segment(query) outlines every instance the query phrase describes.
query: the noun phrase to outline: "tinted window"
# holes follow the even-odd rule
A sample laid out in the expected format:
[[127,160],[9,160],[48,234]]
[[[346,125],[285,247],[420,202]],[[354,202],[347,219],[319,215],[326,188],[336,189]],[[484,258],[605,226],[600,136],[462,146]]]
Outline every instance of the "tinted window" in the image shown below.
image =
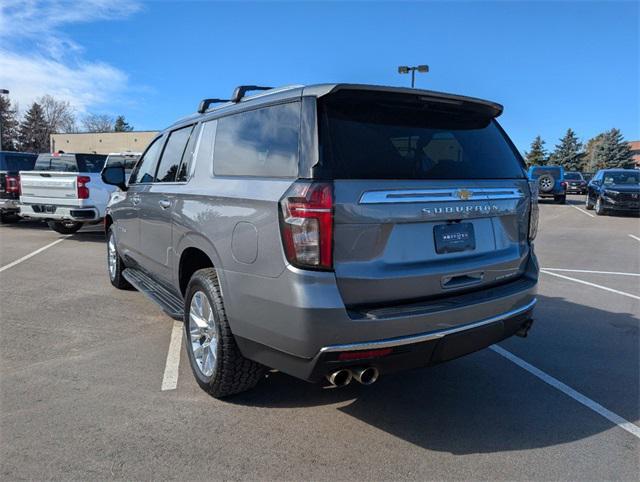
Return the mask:
[[44,154],[40,154],[37,159],[34,169],[36,170],[62,172],[70,172],[97,173],[101,171],[104,166],[107,156],[96,154],[62,154],[58,155]]
[[162,145],[161,140],[164,138],[159,138],[154,141],[143,155],[130,179],[130,184],[139,183],[149,183],[153,181],[158,159]]
[[170,134],[159,165],[156,177],[156,182],[171,182],[175,181],[178,168],[185,152],[189,138],[194,126],[190,126],[171,132]]
[[558,167],[543,167],[539,168],[532,169],[531,178],[536,179],[543,175],[550,175],[556,179],[561,176],[561,169]]
[[4,154],[3,159],[0,168],[10,171],[32,170],[37,156],[22,155],[16,154]]
[[582,180],[583,178],[581,173],[573,172],[568,172],[567,174],[566,172],[564,178],[568,180]]
[[140,156],[138,155],[114,156],[109,155],[105,164],[110,167],[119,166],[123,166],[125,170],[128,171],[132,170],[137,162]]
[[318,167],[318,175],[346,179],[463,179],[520,178],[525,175],[520,160],[495,121],[476,113],[443,104],[426,105],[414,96],[402,95],[387,96],[345,91],[328,97],[319,104],[320,124],[321,163]]
[[297,175],[298,165],[298,146],[300,123],[300,102],[294,102],[245,112],[218,119],[214,153],[214,171],[216,175],[284,177],[292,177]]

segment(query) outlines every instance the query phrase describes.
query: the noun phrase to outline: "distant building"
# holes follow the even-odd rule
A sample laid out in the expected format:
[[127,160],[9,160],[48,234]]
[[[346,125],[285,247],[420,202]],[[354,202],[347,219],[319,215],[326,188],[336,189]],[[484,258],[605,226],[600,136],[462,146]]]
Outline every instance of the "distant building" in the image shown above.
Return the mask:
[[106,154],[113,152],[123,152],[127,151],[142,152],[159,132],[156,131],[134,131],[130,132],[118,132],[84,133],[52,134],[50,137],[50,146],[51,152],[63,151],[66,152]]
[[630,141],[628,143],[631,150],[634,162],[636,166],[636,167],[640,168],[640,141]]

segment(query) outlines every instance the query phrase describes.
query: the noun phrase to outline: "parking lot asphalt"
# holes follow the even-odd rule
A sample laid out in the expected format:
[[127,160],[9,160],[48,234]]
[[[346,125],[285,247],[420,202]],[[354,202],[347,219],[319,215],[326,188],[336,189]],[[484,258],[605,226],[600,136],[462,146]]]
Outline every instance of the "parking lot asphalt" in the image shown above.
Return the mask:
[[[592,403],[586,405],[491,348],[437,367],[385,377],[369,388],[353,384],[343,389],[329,390],[274,372],[252,391],[220,402],[198,388],[182,350],[176,390],[161,390],[173,322],[140,293],[112,289],[106,273],[104,237],[96,226],[65,238],[33,222],[0,226],[0,475],[1,479],[193,479],[308,480],[345,479],[638,480],[640,459],[640,241],[640,220],[629,216],[596,217],[583,210],[582,197],[573,195],[566,206],[541,202],[540,232],[535,244],[542,268],[534,326],[528,337],[508,339],[499,346],[547,376],[564,384]],[[599,405],[632,426],[625,429],[597,411]],[[66,239],[6,269],[2,268],[61,238]]]

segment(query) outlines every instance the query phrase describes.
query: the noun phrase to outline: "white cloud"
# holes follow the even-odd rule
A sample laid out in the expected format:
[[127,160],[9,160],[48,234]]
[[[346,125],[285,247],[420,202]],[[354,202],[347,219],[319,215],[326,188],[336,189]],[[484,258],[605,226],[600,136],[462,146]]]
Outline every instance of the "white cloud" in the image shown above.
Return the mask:
[[86,59],[83,47],[64,34],[64,26],[73,23],[84,23],[113,20],[127,17],[140,10],[139,3],[129,0],[1,0],[0,5],[0,88],[10,89],[12,100],[25,108],[38,97],[48,94],[62,100],[68,100],[75,109],[81,113],[91,109],[99,109],[109,102],[124,95],[128,87],[128,79],[125,73],[114,66],[99,61]]

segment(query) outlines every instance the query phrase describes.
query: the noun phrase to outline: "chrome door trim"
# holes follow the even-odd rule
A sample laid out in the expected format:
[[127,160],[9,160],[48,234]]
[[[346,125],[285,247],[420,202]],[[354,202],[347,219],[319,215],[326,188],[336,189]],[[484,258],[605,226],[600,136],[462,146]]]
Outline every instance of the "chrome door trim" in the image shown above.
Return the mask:
[[390,339],[366,342],[362,342],[340,345],[333,345],[321,348],[319,353],[368,350],[400,346],[428,341],[441,338],[451,334],[461,332],[511,318],[525,313],[533,308],[538,301],[535,297],[531,302],[521,307],[481,321],[469,323],[464,325],[439,331]]
[[518,188],[439,188],[435,189],[406,189],[388,190],[368,191],[363,193],[358,204],[410,203],[438,202],[457,201],[485,201],[519,199],[524,198],[524,193]]

